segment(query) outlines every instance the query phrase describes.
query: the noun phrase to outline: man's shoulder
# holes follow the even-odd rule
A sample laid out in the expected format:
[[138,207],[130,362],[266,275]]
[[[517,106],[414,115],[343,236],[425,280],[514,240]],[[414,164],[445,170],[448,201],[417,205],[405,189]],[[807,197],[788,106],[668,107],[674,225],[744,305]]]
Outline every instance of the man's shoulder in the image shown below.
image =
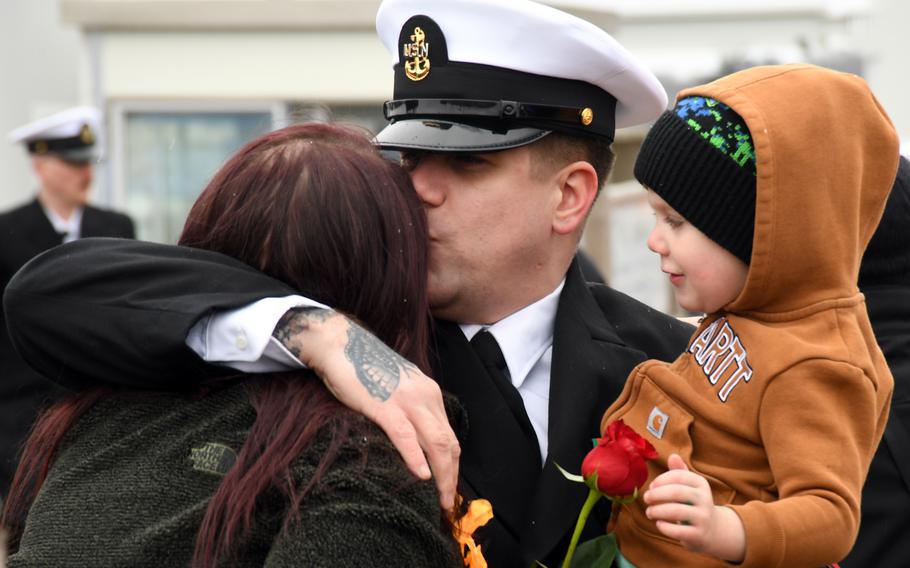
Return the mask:
[[587,282],[587,288],[604,314],[621,321],[627,319],[643,320],[643,323],[657,323],[663,325],[670,323],[681,323],[679,320],[652,307],[622,292],[616,290],[604,284]]
[[35,201],[32,200],[2,211],[0,211],[0,224],[4,224],[4,225],[21,221],[29,217],[31,213],[35,210]]
[[[683,350],[694,329],[692,326],[606,285],[597,283],[587,283],[587,287],[608,323],[619,337],[629,345],[638,347],[659,346],[674,352],[674,356]],[[649,356],[657,356],[648,350]]]
[[85,211],[91,211],[93,214],[106,219],[114,219],[123,222],[128,222],[132,224],[131,218],[126,214],[106,208],[91,205],[85,207]]
[[133,219],[125,214],[120,212],[95,206],[86,206],[85,210],[85,214],[92,218],[91,225],[90,236],[112,236],[133,238],[135,233]]

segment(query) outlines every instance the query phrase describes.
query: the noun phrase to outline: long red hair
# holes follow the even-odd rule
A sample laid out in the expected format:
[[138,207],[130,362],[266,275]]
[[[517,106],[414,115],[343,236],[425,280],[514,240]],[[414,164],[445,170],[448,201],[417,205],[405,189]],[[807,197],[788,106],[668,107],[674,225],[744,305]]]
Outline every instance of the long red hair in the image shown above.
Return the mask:
[[[190,211],[179,244],[229,254],[294,287],[305,295],[354,316],[382,340],[428,373],[427,234],[425,214],[405,171],[378,154],[362,131],[333,124],[304,124],[278,130],[254,140],[229,159],[208,184]],[[252,528],[257,497],[270,487],[280,490],[289,501],[284,527],[293,521],[303,500],[337,456],[339,445],[353,429],[352,415],[309,372],[246,379],[257,417],[234,465],[213,494],[197,534],[193,565],[212,567],[235,551]],[[11,549],[16,549],[27,511],[48,473],[61,440],[72,425],[99,400],[111,395],[110,389],[95,389],[53,406],[38,419],[24,450],[0,523],[9,530]],[[329,427],[334,444],[323,457],[315,474],[302,488],[293,481],[289,466],[318,432]]]

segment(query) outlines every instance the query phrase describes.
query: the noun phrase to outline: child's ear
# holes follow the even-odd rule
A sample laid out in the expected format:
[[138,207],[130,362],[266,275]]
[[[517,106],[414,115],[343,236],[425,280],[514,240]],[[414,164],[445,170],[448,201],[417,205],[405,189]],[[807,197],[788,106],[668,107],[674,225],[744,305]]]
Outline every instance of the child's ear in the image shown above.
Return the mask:
[[579,161],[568,165],[556,174],[556,179],[560,192],[559,201],[553,215],[553,231],[559,234],[570,234],[581,228],[596,197],[599,184],[598,176],[592,165],[584,161]]

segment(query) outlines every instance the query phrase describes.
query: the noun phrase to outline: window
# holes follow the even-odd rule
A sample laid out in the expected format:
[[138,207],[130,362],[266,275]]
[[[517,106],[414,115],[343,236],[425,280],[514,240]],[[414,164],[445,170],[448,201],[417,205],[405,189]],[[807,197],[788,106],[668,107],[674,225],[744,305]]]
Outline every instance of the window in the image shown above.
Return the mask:
[[283,104],[274,109],[261,105],[257,108],[213,109],[121,108],[114,115],[114,141],[112,165],[114,173],[114,204],[131,215],[136,222],[138,239],[174,244],[180,235],[187,213],[206,184],[227,158],[251,139],[270,131],[276,123],[283,120]]
[[113,139],[110,174],[114,206],[130,214],[137,224],[137,238],[164,243],[175,243],[180,235],[187,213],[204,187],[226,159],[250,140],[274,129],[301,122],[334,120],[358,124],[374,133],[385,124],[380,104],[360,105],[330,105],[294,102],[273,104],[233,105],[222,103],[183,105],[125,103],[112,105]]

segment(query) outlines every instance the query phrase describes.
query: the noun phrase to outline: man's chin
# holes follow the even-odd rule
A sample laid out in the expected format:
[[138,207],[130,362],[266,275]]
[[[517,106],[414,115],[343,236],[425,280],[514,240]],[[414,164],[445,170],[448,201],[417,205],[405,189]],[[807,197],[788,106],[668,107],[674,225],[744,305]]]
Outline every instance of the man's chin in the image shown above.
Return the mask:
[[[454,321],[460,321],[459,316],[457,303],[454,294],[448,293],[434,293],[433,281],[431,277],[430,282],[430,288],[428,296],[429,305],[431,313],[435,318],[440,319]],[[440,286],[434,287],[438,290]]]
[[72,205],[76,207],[83,207],[88,205],[89,201],[90,191],[87,189],[75,196],[72,201]]
[[449,304],[445,302],[440,299],[435,299],[431,294],[429,298],[429,305],[431,313],[434,317],[442,319],[449,319],[445,316],[449,311]]

